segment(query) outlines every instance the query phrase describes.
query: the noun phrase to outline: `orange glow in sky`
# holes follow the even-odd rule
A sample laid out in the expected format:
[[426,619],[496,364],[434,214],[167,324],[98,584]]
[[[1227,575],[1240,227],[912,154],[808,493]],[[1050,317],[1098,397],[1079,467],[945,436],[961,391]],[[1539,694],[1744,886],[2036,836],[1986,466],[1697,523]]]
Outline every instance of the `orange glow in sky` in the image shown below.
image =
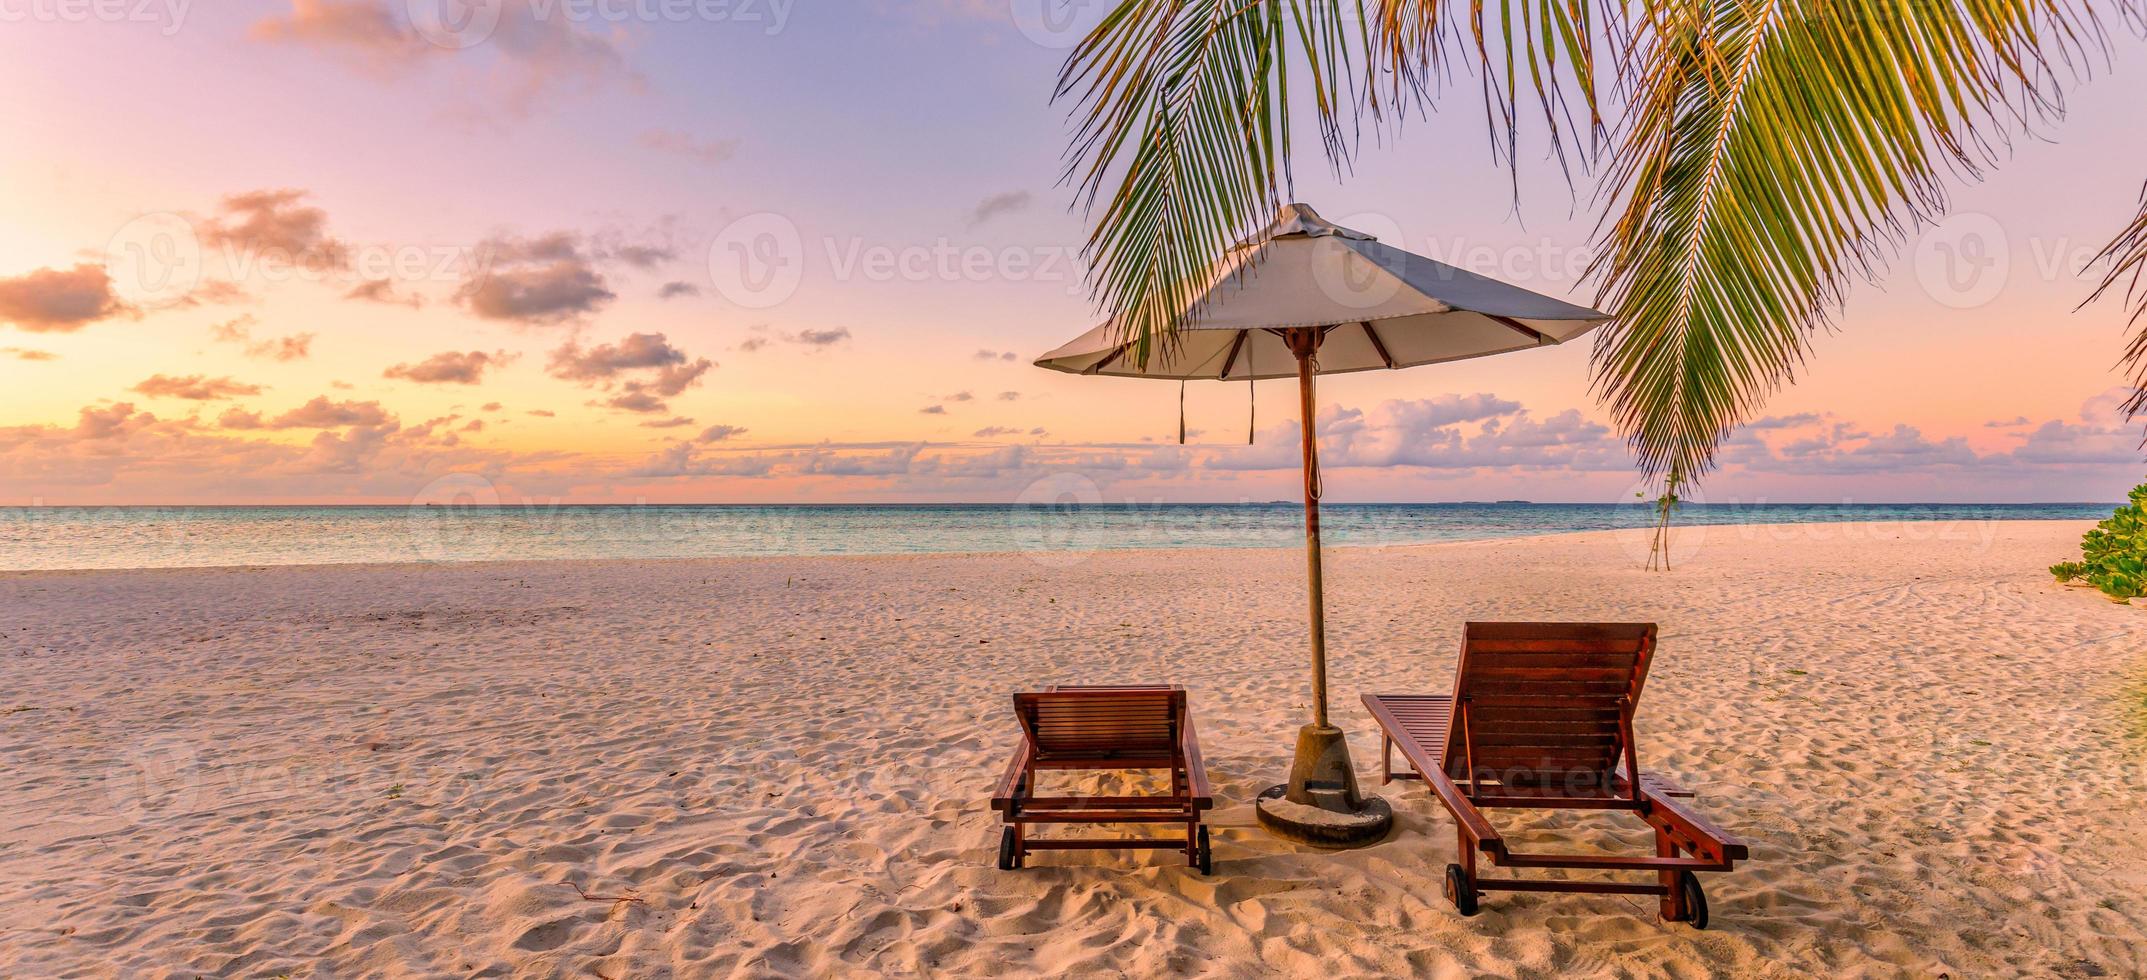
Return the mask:
[[[507,498],[588,501],[1000,501],[1081,480],[1109,500],[1264,500],[1295,495],[1294,389],[1262,382],[1249,448],[1246,385],[1194,385],[1186,394],[1192,446],[1177,447],[1177,385],[1045,373],[1028,362],[1093,324],[1079,252],[1087,226],[1059,184],[1064,108],[1048,105],[1063,41],[989,3],[733,4],[721,19],[539,18],[513,13],[482,44],[441,45],[401,0],[306,0],[206,5],[173,1],[110,20],[36,12],[0,27],[0,199],[0,504],[409,502],[451,474],[479,474]],[[2110,69],[2073,92],[2067,118],[2019,141],[1985,182],[1958,187],[1946,222],[1914,232],[1878,282],[1861,285],[1794,385],[1726,446],[1710,499],[1853,501],[2114,499],[2141,477],[2138,431],[2117,416],[2124,317],[2115,302],[2074,310],[2093,285],[2086,260],[2135,210],[2147,147],[2137,105],[2147,68],[2129,35]],[[1323,382],[1320,394],[1334,500],[1627,500],[1638,474],[1590,392],[1586,343],[1557,349]],[[1346,183],[1303,160],[1296,197],[1392,243],[1584,304],[1593,187],[1570,188],[1547,161],[1524,166],[1517,206],[1508,173],[1490,160],[1472,85],[1457,87],[1445,110],[1364,151]]]

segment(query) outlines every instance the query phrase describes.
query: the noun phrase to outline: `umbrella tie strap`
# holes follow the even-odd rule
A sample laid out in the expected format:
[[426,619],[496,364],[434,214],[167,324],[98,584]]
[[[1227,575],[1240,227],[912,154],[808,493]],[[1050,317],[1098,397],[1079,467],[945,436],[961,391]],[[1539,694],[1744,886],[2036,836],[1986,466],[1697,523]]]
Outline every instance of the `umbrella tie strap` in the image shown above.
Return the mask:
[[1186,382],[1182,379],[1179,400],[1179,419],[1178,444],[1182,446],[1186,444],[1187,435],[1186,430],[1185,397]]

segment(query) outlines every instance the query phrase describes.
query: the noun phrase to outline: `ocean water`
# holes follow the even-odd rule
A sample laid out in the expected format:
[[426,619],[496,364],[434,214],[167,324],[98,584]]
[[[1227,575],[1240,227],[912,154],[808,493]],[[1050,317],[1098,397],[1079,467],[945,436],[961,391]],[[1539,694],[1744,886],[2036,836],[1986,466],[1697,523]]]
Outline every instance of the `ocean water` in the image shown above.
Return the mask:
[[[1303,541],[1300,504],[1222,504],[1097,505],[612,506],[90,507],[0,508],[0,570],[801,555],[1024,552],[1046,563],[1073,561],[1090,552],[1109,549],[1291,547]],[[1323,507],[1323,541],[1342,547],[1488,538],[1648,526],[1651,508],[1630,504],[1328,504]],[[1983,522],[2013,519],[2095,519],[2109,514],[2109,504],[1688,504],[1680,510],[1679,525],[1804,524],[1857,521],[1916,522],[1933,534],[1975,536]]]

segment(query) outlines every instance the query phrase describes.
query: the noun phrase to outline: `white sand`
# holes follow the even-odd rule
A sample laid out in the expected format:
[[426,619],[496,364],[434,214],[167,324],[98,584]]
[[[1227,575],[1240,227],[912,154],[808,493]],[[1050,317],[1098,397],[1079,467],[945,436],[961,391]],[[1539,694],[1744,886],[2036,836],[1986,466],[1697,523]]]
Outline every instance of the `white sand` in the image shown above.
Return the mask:
[[[1374,785],[1379,745],[1358,693],[1445,690],[1463,619],[1657,620],[1664,638],[1641,717],[1643,762],[1701,791],[1696,806],[1752,845],[1749,865],[1708,879],[1713,929],[1659,924],[1649,899],[1492,894],[1481,917],[1460,919],[1438,895],[1452,828],[1419,785],[1393,783],[1398,831],[1373,848],[1330,854],[1287,847],[1256,829],[1248,799],[1281,776],[1306,694],[1298,552],[1134,552],[1057,566],[1018,555],[30,574],[0,581],[0,976],[654,976],[1085,973],[1244,974],[2139,975],[2147,966],[2147,740],[2140,733],[2147,612],[2053,585],[2041,568],[2074,552],[2078,523],[1709,528],[1685,532],[1686,560],[1669,575],[1640,571],[1634,536],[1599,534],[1329,553],[1335,706]],[[1176,681],[1191,687],[1217,794],[1216,875],[1204,879],[1167,854],[1049,853],[1020,873],[994,871],[990,786],[1017,734],[1007,694],[1050,682]],[[1533,842],[1557,828],[1597,846],[1646,843],[1620,816],[1522,820],[1501,821]]]

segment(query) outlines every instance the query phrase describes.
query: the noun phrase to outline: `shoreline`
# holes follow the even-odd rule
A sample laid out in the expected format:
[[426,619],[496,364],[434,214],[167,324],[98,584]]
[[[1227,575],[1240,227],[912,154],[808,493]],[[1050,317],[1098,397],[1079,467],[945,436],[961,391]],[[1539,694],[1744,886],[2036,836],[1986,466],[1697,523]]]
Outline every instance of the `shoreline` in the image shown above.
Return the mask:
[[[1044,564],[1074,564],[1102,555],[1198,553],[1220,555],[1281,552],[1302,553],[1302,545],[1249,545],[1241,547],[1106,547],[1084,550],[1056,549],[960,551],[828,552],[741,555],[529,558],[192,565],[94,566],[59,568],[0,568],[0,580],[39,576],[71,576],[104,573],[195,572],[257,572],[278,570],[375,569],[435,569],[570,565],[598,566],[639,563],[721,563],[833,559],[877,561],[913,559],[1052,556]],[[1673,548],[1677,538],[1733,531],[1743,538],[1808,536],[1794,530],[1767,535],[1765,529],[1856,528],[1908,528],[1955,524],[1998,525],[2076,525],[2084,532],[2094,519],[2080,518],[1905,518],[1890,520],[1775,521],[1750,523],[1690,523],[1673,525]],[[1593,535],[1640,536],[1652,534],[1651,526],[1607,529],[1533,530],[1475,537],[1384,542],[1323,542],[1323,553],[1476,545],[1509,541]]]

